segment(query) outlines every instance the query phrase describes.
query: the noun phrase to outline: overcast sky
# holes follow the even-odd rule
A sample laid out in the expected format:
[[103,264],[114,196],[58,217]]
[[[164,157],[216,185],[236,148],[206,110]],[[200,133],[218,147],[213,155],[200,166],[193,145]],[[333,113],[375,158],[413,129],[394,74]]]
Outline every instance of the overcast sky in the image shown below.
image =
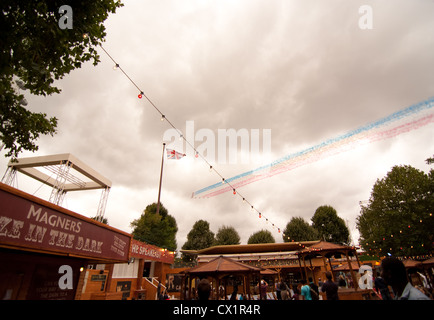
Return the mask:
[[[266,156],[272,161],[315,145],[434,96],[434,0],[387,1],[255,0],[220,1],[162,0],[124,0],[125,5],[106,21],[107,35],[104,47],[176,127],[185,132],[187,121],[194,121],[194,130],[209,129],[217,135],[218,129],[271,130],[271,153]],[[139,217],[146,205],[157,201],[163,137],[169,126],[146,100],[137,98],[138,91],[119,70],[113,70],[113,63],[100,48],[101,63],[95,67],[89,62],[57,83],[63,93],[47,97],[27,97],[29,108],[59,118],[58,133],[53,137],[40,137],[38,153],[22,153],[23,157],[63,153],[71,153],[113,182],[107,205],[106,216],[111,226],[130,232],[130,222]],[[385,176],[394,165],[408,164],[426,172],[431,168],[424,161],[434,153],[434,124],[430,124],[393,138],[361,146],[242,187],[239,191],[282,230],[292,217],[303,217],[309,222],[317,207],[330,204],[347,223],[356,244],[359,237],[354,223],[360,212],[359,201],[368,200],[375,181]],[[180,250],[195,221],[202,219],[208,221],[213,232],[223,225],[233,226],[240,234],[243,245],[251,234],[262,229],[271,230],[277,242],[283,241],[280,234],[230,192],[208,199],[191,199],[191,193],[221,180],[201,159],[190,157],[165,161],[161,201],[178,223],[177,243]],[[62,206],[89,217],[96,215],[100,191],[68,193]],[[18,174],[18,188],[47,200],[51,189]],[[215,168],[226,178],[258,167],[258,163],[215,163]],[[373,29],[360,29],[361,5],[370,5],[373,15]],[[0,165],[4,173],[8,160],[1,154]]]

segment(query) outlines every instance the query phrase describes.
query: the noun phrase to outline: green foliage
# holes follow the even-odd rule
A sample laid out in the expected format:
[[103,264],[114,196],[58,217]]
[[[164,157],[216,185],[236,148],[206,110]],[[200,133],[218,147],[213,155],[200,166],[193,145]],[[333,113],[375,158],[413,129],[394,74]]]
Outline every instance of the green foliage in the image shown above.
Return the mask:
[[[208,221],[203,220],[197,220],[190,231],[187,236],[187,240],[183,245],[182,249],[187,250],[198,250],[210,247],[214,244],[214,233],[210,230],[210,226]],[[183,254],[181,258],[185,261],[191,261],[194,257],[187,254]]]
[[140,218],[133,221],[130,225],[134,228],[132,234],[134,239],[141,241],[174,251],[177,249],[176,235],[178,228],[175,218],[168,214],[168,210],[161,204],[160,207],[159,214],[156,213],[157,205],[158,204],[154,203],[147,206]]
[[350,233],[343,219],[338,216],[336,211],[333,207],[324,205],[317,208],[311,219],[313,225],[311,225],[301,217],[293,217],[287,224],[283,232],[282,237],[284,242],[297,241],[308,241],[323,240],[335,243],[346,244],[350,244]]
[[66,2],[53,0],[49,1],[3,0],[1,4],[0,27],[0,138],[5,145],[5,149],[9,150],[6,156],[16,158],[21,151],[25,150],[34,151],[39,150],[35,142],[41,133],[53,135],[56,131],[57,119],[53,117],[48,119],[46,113],[34,113],[24,108],[20,101],[25,97],[14,88],[15,79],[21,80],[30,94],[46,96],[55,93],[60,93],[60,89],[54,86],[54,82],[61,79],[67,74],[76,68],[80,68],[83,63],[92,60],[95,66],[100,60],[95,47],[102,43],[106,35],[104,23],[110,13],[115,13],[116,9],[123,5],[119,2],[111,0],[93,1],[75,1],[70,4],[73,11],[73,28],[62,30],[58,24],[60,16],[59,9]]
[[343,219],[338,216],[336,211],[332,206],[324,205],[317,208],[314,215],[311,220],[313,224],[311,225],[318,231],[319,239],[334,243],[344,244],[348,245],[350,242],[350,234],[348,229]]
[[248,244],[252,244],[269,243],[275,243],[275,240],[273,236],[270,231],[266,230],[261,230],[251,235],[248,240]]
[[222,226],[218,231],[215,237],[215,245],[236,245],[240,244],[240,237],[238,233],[233,227],[229,226]]
[[310,225],[301,217],[293,217],[289,223],[287,224],[285,229],[283,233],[283,238],[284,242],[297,241],[311,241],[318,240],[319,236],[317,230]]
[[410,166],[396,166],[382,179],[378,179],[373,187],[369,203],[361,208],[361,213],[356,222],[360,235],[360,242],[363,248],[370,254],[384,255],[388,253],[395,255],[417,255],[430,253],[432,249],[434,222],[432,211],[434,207],[434,169],[427,174]]
[[210,230],[210,226],[208,221],[203,220],[197,220],[190,231],[187,236],[187,241],[182,248],[186,250],[198,250],[202,249],[207,248],[213,245],[214,241],[214,233]]

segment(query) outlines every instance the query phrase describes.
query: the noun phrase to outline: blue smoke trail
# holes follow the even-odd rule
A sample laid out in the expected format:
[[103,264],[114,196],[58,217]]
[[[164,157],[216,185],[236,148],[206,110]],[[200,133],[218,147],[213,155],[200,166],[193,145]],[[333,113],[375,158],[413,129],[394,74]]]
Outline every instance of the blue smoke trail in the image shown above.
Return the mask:
[[[394,113],[381,119],[365,125],[340,136],[329,139],[319,144],[303,150],[302,151],[285,156],[268,164],[232,177],[224,180],[228,183],[231,183],[266,170],[270,171],[276,168],[277,166],[294,159],[314,152],[350,139],[360,135],[380,129],[397,123],[397,122],[431,109],[434,107],[434,98],[429,99],[421,102]],[[193,198],[206,197],[207,192],[220,187],[227,187],[227,184],[223,184],[219,182],[194,192],[192,196]],[[229,187],[228,190],[232,190]]]

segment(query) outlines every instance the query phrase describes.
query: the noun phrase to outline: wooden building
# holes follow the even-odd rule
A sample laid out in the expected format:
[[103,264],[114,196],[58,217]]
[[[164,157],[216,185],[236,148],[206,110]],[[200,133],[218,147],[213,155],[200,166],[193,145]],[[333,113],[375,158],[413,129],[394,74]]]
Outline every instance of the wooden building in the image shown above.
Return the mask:
[[250,297],[251,290],[250,285],[252,280],[260,277],[260,274],[263,269],[238,262],[226,257],[221,256],[206,263],[203,263],[193,268],[191,268],[182,272],[186,277],[181,290],[181,299],[194,299],[195,293],[194,294],[195,280],[205,278],[209,279],[212,288],[211,293],[211,299],[217,300],[229,296],[228,285],[230,286],[230,292],[234,291],[247,294]]
[[0,298],[8,300],[39,300],[60,299],[73,300],[80,295],[84,278],[83,272],[89,264],[111,264],[128,262],[131,242],[131,235],[124,232],[78,214],[52,203],[33,196],[0,182]]
[[[192,250],[182,250],[184,253],[197,256],[197,260],[199,265],[210,261],[220,256],[227,257],[245,264],[266,269],[271,269],[277,272],[277,279],[284,279],[288,284],[304,277],[303,271],[297,253],[302,250],[320,242],[321,241],[304,241],[302,242],[268,243],[264,244],[235,245],[215,246],[196,251]],[[313,266],[319,266],[313,271],[316,272],[321,268],[322,262],[313,260]]]
[[87,280],[83,286],[83,291],[80,300],[101,299],[132,300],[155,300],[159,283],[161,283],[161,293],[163,293],[167,286],[166,281],[166,273],[170,268],[174,260],[174,253],[161,248],[132,239],[129,255],[129,260],[123,263],[90,265],[86,272],[85,279]]
[[[298,286],[301,279],[307,279],[311,278],[317,285],[320,279],[325,280],[325,275],[327,271],[331,271],[336,280],[341,273],[349,274],[353,279],[354,290],[357,290],[357,283],[360,277],[358,270],[360,265],[355,247],[338,245],[322,241],[305,241],[301,242],[272,243],[262,244],[218,246],[211,247],[196,251],[184,250],[183,252],[190,255],[196,255],[199,267],[203,264],[209,263],[217,258],[221,256],[248,265],[270,271],[274,274],[260,273],[260,278],[255,279],[256,283],[260,279],[264,279],[268,284],[268,291],[274,292],[276,283],[281,280],[294,287]],[[370,298],[369,294],[362,297],[362,295],[368,293],[359,291],[356,298],[365,299]],[[350,264],[349,271],[337,269],[344,263]],[[244,287],[252,288],[252,283],[248,286],[244,285]],[[351,300],[354,296],[347,295]],[[353,265],[357,265],[357,268],[352,268]],[[249,295],[250,291],[244,293]],[[190,274],[187,270],[186,274]],[[233,290],[232,286],[229,290]]]

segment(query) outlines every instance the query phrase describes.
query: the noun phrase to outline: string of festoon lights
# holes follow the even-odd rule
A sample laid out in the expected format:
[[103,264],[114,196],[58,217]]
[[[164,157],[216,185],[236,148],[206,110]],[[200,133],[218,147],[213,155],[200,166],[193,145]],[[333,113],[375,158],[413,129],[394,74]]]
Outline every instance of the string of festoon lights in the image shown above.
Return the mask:
[[[182,133],[172,122],[168,116],[159,109],[156,105],[144,92],[139,86],[128,74],[114,58],[109,53],[101,44],[100,47],[104,52],[114,64],[113,70],[120,70],[138,91],[138,98],[147,100],[151,106],[155,109],[160,116],[160,120],[163,122],[167,122],[174,130],[179,133],[179,139],[184,141],[194,150],[195,158],[201,158],[207,165],[209,167],[209,171],[213,172],[219,176],[223,185],[224,183],[233,189],[233,195],[237,195],[242,201],[244,203],[249,206],[250,210],[255,213],[258,218],[263,219],[266,223],[270,223],[273,229],[280,233],[282,229],[278,226],[266,216],[257,208],[242,194],[228,181],[225,178],[192,144],[188,141]],[[290,236],[283,235],[285,240],[290,240]]]
[[[383,246],[388,247],[384,244],[392,242],[396,238],[406,234],[410,229],[410,233],[414,228],[417,228],[417,223],[421,224],[426,222],[427,219],[432,219],[433,215],[432,213],[429,213],[420,217],[418,222],[402,225],[396,233],[390,233],[384,234],[375,240],[367,241],[366,240],[363,244],[367,250],[366,255],[374,255],[384,256],[389,253],[390,254],[396,254],[393,251],[393,247],[388,248],[388,252],[384,252],[384,250],[380,247]],[[409,248],[405,248],[402,246],[398,246],[398,255],[405,249],[410,249],[410,250],[422,247],[425,247],[425,243],[423,242],[411,244]],[[410,255],[405,257],[411,257]]]

